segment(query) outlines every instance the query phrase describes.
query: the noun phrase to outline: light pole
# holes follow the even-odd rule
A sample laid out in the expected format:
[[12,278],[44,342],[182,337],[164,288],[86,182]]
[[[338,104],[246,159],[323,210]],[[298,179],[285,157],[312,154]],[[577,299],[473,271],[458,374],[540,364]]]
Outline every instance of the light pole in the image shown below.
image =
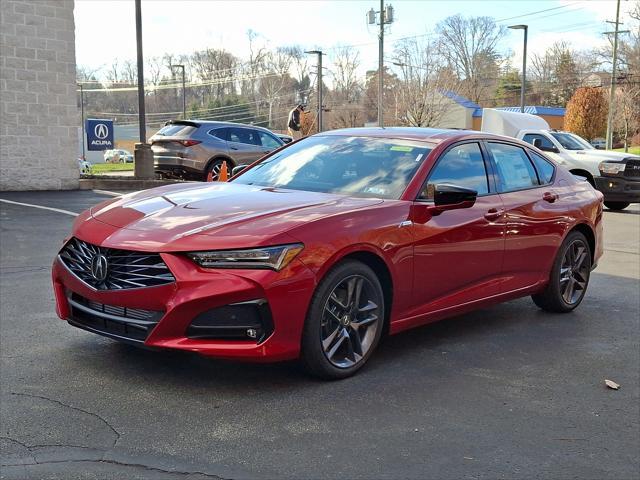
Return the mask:
[[82,137],[81,141],[82,145],[82,160],[86,160],[85,155],[86,155],[85,148],[85,126],[84,105],[84,101],[83,84],[81,83],[76,84],[80,87],[81,101],[81,119]]
[[524,113],[525,109],[525,100],[526,78],[526,71],[527,49],[528,25],[519,24],[521,25],[513,25],[508,27],[509,29],[520,30],[524,30],[523,56],[522,78],[521,87],[521,112]]
[[176,65],[171,65],[171,68],[179,68],[181,69],[182,77],[182,102],[183,120],[186,120],[186,100],[185,79],[185,66],[182,64],[178,64]]
[[318,132],[322,132],[323,114],[323,87],[322,80],[322,60],[323,52],[319,50],[314,50],[310,51],[306,51],[305,53],[310,54],[316,54],[318,57],[317,69],[318,95],[318,112],[317,116]]
[[144,77],[144,64],[142,42],[142,23],[141,0],[135,0],[136,32],[137,56],[137,77],[139,120],[139,131],[140,143],[134,144],[134,173],[136,178],[145,179],[150,179],[154,177],[154,168],[153,153],[150,146],[146,141],[146,119],[145,100]]

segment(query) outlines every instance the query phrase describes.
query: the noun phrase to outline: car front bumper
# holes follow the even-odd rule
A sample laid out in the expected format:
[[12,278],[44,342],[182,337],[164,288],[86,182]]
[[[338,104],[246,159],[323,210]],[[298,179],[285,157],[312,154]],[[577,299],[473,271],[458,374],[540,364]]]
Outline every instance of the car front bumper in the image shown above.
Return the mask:
[[[52,276],[58,316],[75,326],[109,337],[150,348],[186,350],[213,357],[262,362],[293,359],[299,356],[302,331],[307,310],[315,285],[315,277],[309,269],[296,259],[280,273],[269,270],[208,270],[198,267],[184,255],[162,253],[162,258],[174,275],[176,282],[160,286],[118,290],[95,290],[70,272],[58,257],[53,263]],[[194,338],[188,332],[193,321],[203,313],[233,304],[244,304],[254,302],[260,303],[273,323],[267,337],[251,340]],[[148,333],[140,330],[140,311],[154,314],[146,319],[157,323],[150,325]],[[125,307],[137,318],[130,321],[121,317]],[[92,306],[93,311],[86,311],[88,305]]]
[[598,176],[600,177],[595,177],[596,189],[603,193],[605,201],[610,201],[636,203],[640,202],[640,180],[636,180],[634,181],[618,177]]

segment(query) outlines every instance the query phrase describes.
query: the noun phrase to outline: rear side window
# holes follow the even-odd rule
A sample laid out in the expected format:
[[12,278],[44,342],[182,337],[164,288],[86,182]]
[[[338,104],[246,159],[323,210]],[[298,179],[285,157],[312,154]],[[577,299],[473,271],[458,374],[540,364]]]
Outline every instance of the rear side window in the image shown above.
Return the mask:
[[497,168],[498,178],[498,191],[502,193],[530,188],[540,185],[539,184],[536,172],[524,149],[517,146],[505,144],[488,142],[488,146]]
[[213,129],[208,132],[211,136],[215,137],[222,140],[227,140],[228,136],[228,128],[219,128],[217,129]]
[[436,184],[450,184],[475,190],[480,195],[488,193],[488,184],[486,168],[480,148],[479,144],[475,143],[470,143],[455,146],[440,157],[430,174],[426,189],[421,193],[420,198],[425,199],[434,199],[434,188]]
[[258,146],[261,145],[260,141],[257,134],[257,131],[245,128],[230,128],[228,140],[232,142]]
[[168,136],[189,136],[195,132],[198,128],[191,125],[181,124],[169,124],[161,128],[155,135]]
[[551,183],[555,171],[555,167],[548,161],[541,156],[533,152],[529,151],[529,153],[534,162],[541,183],[546,184]]

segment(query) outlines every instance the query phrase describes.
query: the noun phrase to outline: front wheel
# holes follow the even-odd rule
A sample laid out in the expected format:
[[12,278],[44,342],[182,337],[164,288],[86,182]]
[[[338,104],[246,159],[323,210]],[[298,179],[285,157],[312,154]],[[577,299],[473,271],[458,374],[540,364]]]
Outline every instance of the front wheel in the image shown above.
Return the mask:
[[605,201],[604,204],[608,209],[617,211],[622,210],[629,206],[631,204],[627,202],[617,202]]
[[326,379],[341,379],[352,375],[364,365],[379,343],[383,328],[385,307],[382,287],[375,273],[366,265],[357,261],[350,260],[340,264],[329,272],[321,282],[313,296],[305,324],[302,342],[302,360],[308,372],[316,376]]
[[562,244],[552,268],[548,284],[543,292],[531,296],[537,306],[546,311],[561,313],[566,313],[576,308],[584,298],[590,277],[591,267],[591,251],[588,241],[582,233],[575,231],[569,234]]

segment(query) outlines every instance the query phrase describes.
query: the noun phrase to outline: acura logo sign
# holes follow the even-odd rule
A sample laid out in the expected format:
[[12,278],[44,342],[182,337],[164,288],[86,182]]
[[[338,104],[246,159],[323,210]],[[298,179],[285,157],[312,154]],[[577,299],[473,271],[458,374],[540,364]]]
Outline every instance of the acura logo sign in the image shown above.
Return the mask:
[[109,133],[108,126],[103,123],[99,123],[94,127],[94,131],[95,137],[101,140],[103,140],[107,138]]
[[99,282],[103,281],[107,278],[108,272],[108,261],[106,256],[102,254],[97,254],[92,258],[91,265],[91,273],[95,280]]

